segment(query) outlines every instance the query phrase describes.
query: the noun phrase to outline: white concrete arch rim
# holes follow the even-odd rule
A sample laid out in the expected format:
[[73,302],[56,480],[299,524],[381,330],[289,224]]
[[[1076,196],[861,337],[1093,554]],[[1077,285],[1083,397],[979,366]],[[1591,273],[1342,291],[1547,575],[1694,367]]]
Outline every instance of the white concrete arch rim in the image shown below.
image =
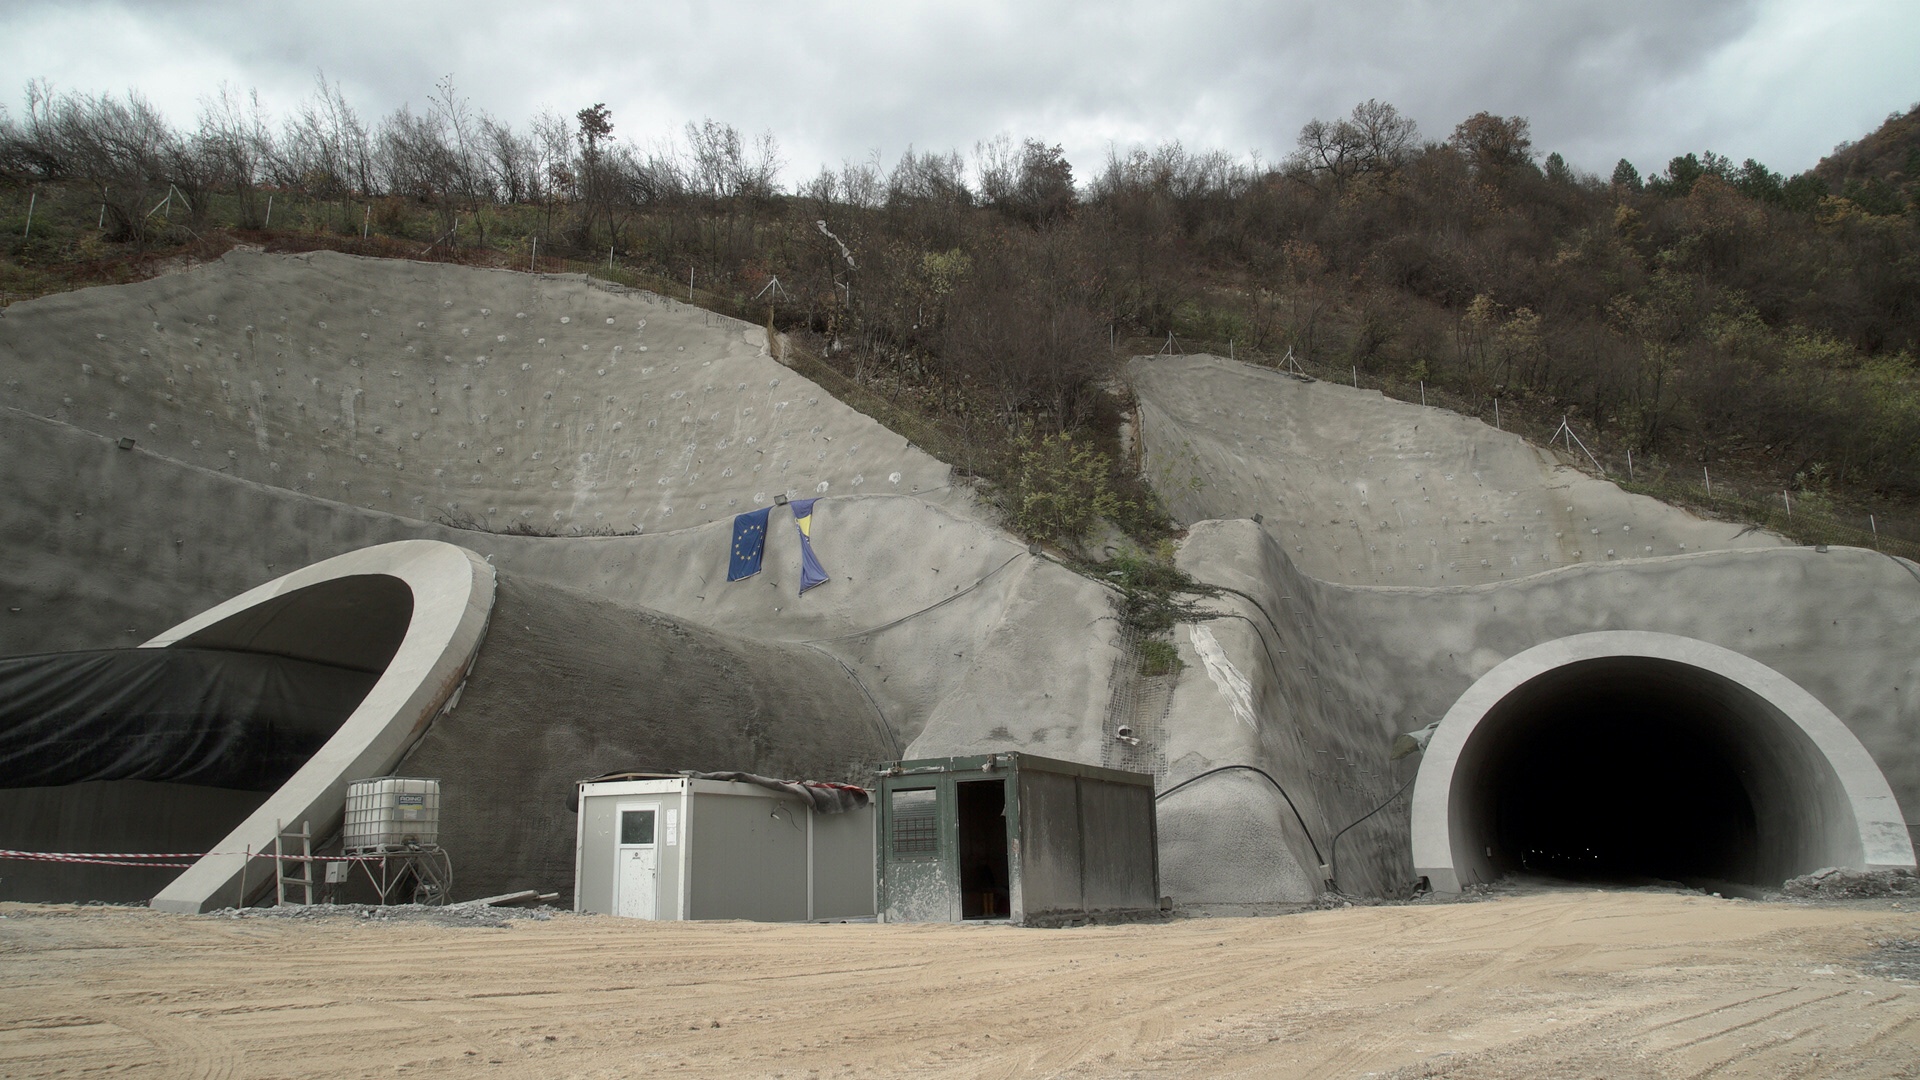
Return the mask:
[[329,740],[251,815],[216,846],[216,853],[201,858],[152,899],[153,908],[194,913],[235,899],[234,884],[247,860],[237,852],[265,850],[273,841],[276,821],[321,823],[337,815],[348,782],[389,771],[437,714],[450,706],[470,670],[486,631],[495,598],[496,574],[487,560],[465,548],[434,540],[407,540],[361,549],[315,563],[254,588],[185,621],[143,644],[143,648],[165,648],[285,595],[344,578],[371,576],[396,578],[411,591],[413,604],[403,639],[372,688]]
[[1411,806],[1411,845],[1416,870],[1438,891],[1457,892],[1471,873],[1471,861],[1462,855],[1453,814],[1455,788],[1462,756],[1483,720],[1515,691],[1552,672],[1589,661],[1635,659],[1662,661],[1714,675],[1759,698],[1792,724],[1822,755],[1840,789],[1858,837],[1860,869],[1914,868],[1915,854],[1900,807],[1884,774],[1855,734],[1817,698],[1777,670],[1733,650],[1694,638],[1647,631],[1601,631],[1555,639],[1517,653],[1480,676],[1456,701],[1441,720],[1421,759]]

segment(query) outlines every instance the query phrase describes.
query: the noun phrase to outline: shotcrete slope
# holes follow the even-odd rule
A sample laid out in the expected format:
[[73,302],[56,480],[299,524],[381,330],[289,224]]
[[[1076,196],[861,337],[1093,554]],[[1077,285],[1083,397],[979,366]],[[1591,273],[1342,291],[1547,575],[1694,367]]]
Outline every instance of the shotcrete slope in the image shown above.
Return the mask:
[[[237,250],[214,264],[136,285],[80,291],[12,305],[0,321],[0,440],[10,460],[0,514],[13,541],[0,577],[9,600],[0,645],[8,653],[133,643],[188,614],[293,568],[373,543],[424,535],[475,548],[514,572],[756,638],[818,641],[867,673],[904,747],[936,716],[943,746],[969,746],[969,718],[989,713],[1010,739],[1095,739],[1111,661],[1105,593],[971,517],[968,494],[949,485],[948,468],[765,355],[765,331],[646,293],[616,292],[583,280],[331,255],[270,256]],[[798,598],[798,542],[787,511],[775,511],[763,574],[740,583],[724,581],[732,515],[783,495],[818,496],[813,543],[833,582]],[[642,529],[644,535],[559,539],[442,528],[446,519],[577,532]],[[1014,671],[989,642],[1013,616]]]
[[766,330],[651,294],[607,287],[578,276],[549,276],[317,253],[280,257],[237,249],[211,265],[133,285],[60,294],[10,306],[0,322],[0,404],[139,443],[166,456],[262,483],[415,518],[457,517],[501,531],[515,524],[561,533],[676,528],[720,520],[785,495],[930,492],[948,485],[948,468],[768,357]]
[[740,582],[725,581],[731,522],[638,536],[566,538],[506,536],[445,527],[242,481],[51,421],[0,409],[0,449],[15,466],[0,472],[0,528],[10,539],[0,570],[0,654],[136,644],[191,614],[292,569],[374,544],[420,536],[469,547],[515,576],[584,591],[645,618],[649,612],[757,640],[794,642],[839,657],[858,672],[906,752],[930,723],[938,734],[927,747],[971,749],[998,727],[1006,732],[993,747],[1096,757],[1116,644],[1106,590],[1028,551],[1001,531],[909,496],[826,498],[816,505],[813,546],[833,580],[798,597],[798,539],[786,510],[775,512],[762,573]]
[[1352,584],[1446,586],[1513,580],[1558,567],[1711,550],[1776,547],[1783,541],[1772,535],[1705,519],[1590,477],[1555,460],[1552,453],[1475,419],[1333,384],[1312,382],[1215,356],[1135,357],[1128,370],[1139,400],[1146,471],[1177,517],[1184,521],[1261,516],[1266,527],[1307,573],[1323,580]]
[[[502,572],[501,606],[460,705],[437,722],[406,767],[449,780],[449,846],[493,868],[461,874],[461,890],[530,875],[552,886],[571,831],[556,824],[573,779],[613,767],[746,768],[795,775],[848,775],[866,763],[916,753],[1025,748],[1096,761],[1117,649],[1108,592],[972,516],[968,492],[948,487],[948,469],[764,355],[764,331],[643,294],[613,294],[581,281],[332,257],[241,254],[173,278],[13,305],[0,322],[5,401],[0,406],[0,521],[10,556],[0,564],[0,652],[134,644],[187,616],[297,567],[377,543],[420,536],[483,553]],[[817,496],[812,543],[832,580],[799,597],[799,544],[790,511],[775,508],[760,575],[726,582],[733,515],[781,495]],[[562,536],[509,535],[448,526],[447,521],[551,527]],[[458,356],[442,351],[497,316],[504,332]],[[565,395],[576,355],[591,361],[596,395]],[[638,535],[576,536],[608,526]]]
[[[1302,573],[1272,535],[1246,519],[1196,524],[1178,562],[1198,578],[1234,589],[1214,605],[1227,617],[1179,628],[1175,640],[1187,668],[1172,701],[1167,751],[1175,780],[1214,762],[1236,761],[1265,767],[1294,798],[1314,839],[1308,842],[1273,788],[1247,773],[1223,775],[1170,797],[1165,808],[1190,810],[1189,822],[1219,822],[1168,849],[1168,885],[1189,900],[1236,904],[1302,899],[1317,878],[1311,848],[1332,859],[1332,836],[1383,803],[1413,776],[1419,759],[1388,760],[1393,737],[1438,719],[1475,680],[1511,655],[1556,638],[1599,630],[1652,630],[1721,645],[1764,662],[1810,691],[1838,715],[1874,757],[1904,807],[1920,807],[1920,666],[1907,644],[1920,639],[1920,580],[1909,563],[1860,549],[1713,552],[1619,564],[1568,567],[1514,582],[1436,589],[1353,587],[1321,582]],[[1344,891],[1379,893],[1402,888],[1412,880],[1405,803],[1400,800],[1341,838],[1338,882]],[[1239,721],[1196,639],[1202,633],[1246,683],[1254,722]],[[1252,852],[1283,854],[1278,862],[1249,859]],[[1623,777],[1622,798],[1632,798],[1631,779]]]
[[[1133,361],[1147,470],[1190,529],[1179,563],[1200,579],[1235,588],[1215,603],[1223,617],[1174,630],[1184,668],[1147,687],[1102,587],[1040,556],[980,517],[943,466],[764,355],[765,331],[644,294],[617,294],[580,280],[315,256],[241,254],[169,279],[14,304],[0,321],[0,536],[0,654],[131,644],[265,580],[342,552],[412,536],[446,540],[485,555],[501,573],[500,611],[459,706],[438,721],[404,769],[460,782],[449,841],[499,856],[477,880],[510,888],[555,875],[570,780],[605,768],[706,766],[840,772],[872,758],[1007,749],[1161,770],[1169,785],[1226,764],[1264,768],[1292,801],[1246,770],[1209,776],[1160,803],[1164,889],[1185,905],[1251,906],[1311,898],[1342,829],[1389,803],[1337,842],[1340,887],[1392,892],[1413,875],[1404,804],[1389,801],[1418,761],[1388,762],[1391,737],[1437,718],[1482,673],[1533,644],[1592,629],[1649,629],[1716,642],[1772,665],[1816,694],[1867,746],[1907,807],[1920,806],[1915,580],[1909,566],[1868,552],[1779,550],[1780,540],[1627,495],[1477,421],[1204,356]],[[760,575],[726,582],[732,516],[781,494],[825,496],[815,509],[812,544],[832,580],[799,596],[798,541],[789,510],[775,508]],[[553,538],[448,527],[447,521],[554,529]],[[1138,747],[1115,740],[1115,717],[1141,721]]]

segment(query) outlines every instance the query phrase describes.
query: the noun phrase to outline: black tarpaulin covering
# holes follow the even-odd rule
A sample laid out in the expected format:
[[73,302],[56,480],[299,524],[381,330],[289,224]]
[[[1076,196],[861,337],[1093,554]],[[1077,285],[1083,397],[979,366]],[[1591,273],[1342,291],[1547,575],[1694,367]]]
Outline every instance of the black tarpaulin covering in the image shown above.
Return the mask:
[[136,779],[255,791],[274,791],[320,748],[371,689],[379,674],[266,654],[189,648],[142,649],[134,648],[0,658],[0,788],[39,787],[85,782]]

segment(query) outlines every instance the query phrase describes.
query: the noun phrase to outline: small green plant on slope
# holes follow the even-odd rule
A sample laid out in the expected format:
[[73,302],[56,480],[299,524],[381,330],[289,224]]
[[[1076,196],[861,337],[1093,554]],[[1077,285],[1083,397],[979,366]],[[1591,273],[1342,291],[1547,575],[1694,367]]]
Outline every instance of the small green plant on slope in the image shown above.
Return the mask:
[[1076,547],[1100,519],[1114,517],[1123,509],[1121,500],[1109,488],[1110,459],[1087,444],[1076,444],[1069,433],[1033,438],[1029,436],[1018,444],[1017,466],[1009,499],[1015,529],[1028,537]]
[[1140,642],[1139,650],[1140,656],[1139,674],[1144,677],[1157,677],[1173,674],[1184,668],[1184,663],[1179,659],[1176,647],[1172,642],[1157,638],[1152,638]]
[[[1143,643],[1143,649],[1148,647],[1154,635],[1164,633],[1180,622],[1196,622],[1213,618],[1216,614],[1201,607],[1196,600],[1218,596],[1222,590],[1199,581],[1173,565],[1169,553],[1162,551],[1158,557],[1144,553],[1120,555],[1105,563],[1090,566],[1088,570],[1118,588],[1120,592],[1117,603],[1122,624],[1138,632],[1149,641]],[[1143,653],[1143,674],[1153,674],[1144,670],[1146,661]]]

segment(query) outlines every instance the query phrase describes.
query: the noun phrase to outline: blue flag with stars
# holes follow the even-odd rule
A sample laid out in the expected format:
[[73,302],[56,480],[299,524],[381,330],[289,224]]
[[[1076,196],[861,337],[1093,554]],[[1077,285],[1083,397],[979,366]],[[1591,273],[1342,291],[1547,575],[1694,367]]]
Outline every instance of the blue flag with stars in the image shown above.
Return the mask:
[[728,581],[741,580],[752,576],[761,570],[771,507],[737,515],[734,520],[733,536],[728,575]]

